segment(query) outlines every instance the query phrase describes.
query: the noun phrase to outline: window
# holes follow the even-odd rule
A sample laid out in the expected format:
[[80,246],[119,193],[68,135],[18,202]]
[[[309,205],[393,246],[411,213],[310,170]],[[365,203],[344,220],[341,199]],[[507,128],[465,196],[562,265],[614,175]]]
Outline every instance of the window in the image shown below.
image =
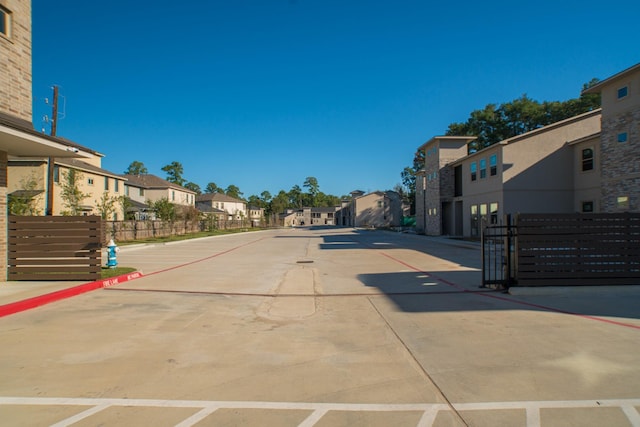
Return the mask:
[[104,179],[104,190],[107,191],[109,190],[109,179],[110,178],[106,177]]
[[10,37],[11,33],[11,12],[1,6],[0,7],[0,33],[6,37]]
[[58,165],[54,165],[53,168],[53,182],[55,183],[59,183],[60,181],[60,172],[59,167]]
[[126,185],[125,186],[125,195],[128,196],[129,196],[130,187]]
[[589,148],[582,150],[582,171],[586,171],[593,170],[594,166],[594,153],[593,149]]
[[140,197],[144,197],[144,188],[139,188],[139,195]]
[[481,179],[486,178],[486,159],[481,159],[480,162],[480,177]]
[[490,203],[490,223],[493,224],[498,224],[498,204],[499,203],[495,202],[494,203]]
[[92,178],[88,178],[87,183],[88,181],[88,185],[94,185],[94,179]]
[[620,143],[626,143],[627,141],[628,135],[627,137],[627,132],[620,132],[622,133],[618,133],[617,137],[617,141]]
[[498,155],[494,154],[490,156],[490,175],[492,176],[496,176],[497,174],[497,156]]
[[477,179],[477,166],[476,162],[472,162],[470,166],[471,177],[471,181],[476,181]]
[[625,98],[628,94],[628,88],[629,87],[625,86],[620,88],[617,90],[617,98],[620,99]]
[[594,205],[593,201],[583,201],[582,204],[582,212],[585,213],[592,213],[594,210]]
[[617,197],[617,205],[618,209],[628,209],[629,207],[629,197],[627,196],[621,196]]
[[119,192],[119,182],[116,178],[114,181],[114,190],[115,192]]
[[382,208],[383,206],[383,202],[382,200],[378,200],[377,202],[377,206],[378,208]]
[[175,191],[172,190],[171,195],[172,202],[173,201],[175,201]]

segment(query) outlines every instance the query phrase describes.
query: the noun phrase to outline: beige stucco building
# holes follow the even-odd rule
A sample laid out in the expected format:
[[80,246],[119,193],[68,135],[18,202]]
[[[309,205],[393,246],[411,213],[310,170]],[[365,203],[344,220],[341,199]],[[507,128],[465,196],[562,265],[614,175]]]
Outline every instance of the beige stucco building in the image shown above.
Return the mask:
[[[124,220],[123,206],[120,199],[124,194],[124,186],[125,180],[120,176],[99,167],[102,155],[87,149],[84,153],[93,156],[85,159],[61,158],[16,158],[9,160],[8,166],[9,186],[9,195],[24,192],[29,182],[37,182],[35,204],[38,214],[64,215],[71,213],[62,193],[66,178],[72,168],[78,175],[77,188],[85,196],[80,202],[80,211],[76,214],[87,215],[102,215],[106,211],[104,207],[109,206],[109,213],[105,219],[112,220]],[[50,159],[53,165],[51,176],[53,182],[51,187],[47,187]],[[49,188],[53,193],[48,197]]]
[[150,202],[155,202],[159,200],[164,199],[177,206],[190,207],[195,207],[196,199],[196,192],[151,174],[132,175],[125,174],[120,177],[126,181],[124,185],[125,188],[124,193],[133,201],[137,203],[146,205]]
[[247,218],[247,205],[245,201],[220,193],[207,193],[196,196],[196,207],[203,212],[212,212],[218,214],[219,211],[226,212],[226,216],[225,220],[242,220]]
[[435,137],[420,147],[425,153],[425,168],[416,177],[416,226],[418,232],[430,235],[446,235],[478,238],[484,225],[499,222],[505,214],[528,213],[572,213],[587,207],[587,201],[591,202],[591,211],[598,208],[599,198],[595,198],[594,187],[598,185],[598,174],[592,169],[581,171],[583,150],[589,148],[594,150],[600,128],[601,110],[594,110],[503,141],[471,154],[467,154],[467,144],[474,138]]
[[343,201],[342,205],[336,213],[336,225],[358,227],[372,227],[376,228],[399,227],[402,223],[402,203],[400,195],[396,192],[392,191],[377,191],[366,194],[361,191],[355,191],[351,193],[351,199]]
[[5,282],[7,270],[7,201],[9,186],[14,184],[8,173],[8,161],[23,158],[74,158],[89,159],[91,155],[80,150],[76,151],[73,143],[63,139],[48,136],[35,131],[32,124],[32,97],[31,0],[0,0],[0,55],[0,119],[0,280]]

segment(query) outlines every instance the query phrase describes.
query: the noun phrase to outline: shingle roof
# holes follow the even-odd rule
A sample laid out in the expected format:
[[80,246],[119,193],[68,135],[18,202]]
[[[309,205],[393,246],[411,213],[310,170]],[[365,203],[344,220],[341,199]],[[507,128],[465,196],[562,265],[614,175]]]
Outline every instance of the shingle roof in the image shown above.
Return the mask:
[[85,152],[97,155],[102,155],[96,151],[78,144],[74,142],[58,136],[52,136],[36,131],[33,127],[31,122],[5,113],[0,112],[0,125],[6,126],[16,130],[62,144],[79,149]]
[[245,201],[238,199],[232,197],[221,193],[206,193],[197,196],[196,199],[197,202],[207,201],[228,202],[242,203],[246,203]]
[[73,168],[96,173],[101,175],[105,175],[113,177],[121,178],[120,175],[101,168],[90,164],[78,159],[72,158],[55,158],[55,163]]
[[129,184],[147,189],[159,189],[172,188],[191,193],[196,194],[195,192],[179,185],[175,184],[151,174],[131,175],[133,174],[123,174],[122,177],[126,178]]

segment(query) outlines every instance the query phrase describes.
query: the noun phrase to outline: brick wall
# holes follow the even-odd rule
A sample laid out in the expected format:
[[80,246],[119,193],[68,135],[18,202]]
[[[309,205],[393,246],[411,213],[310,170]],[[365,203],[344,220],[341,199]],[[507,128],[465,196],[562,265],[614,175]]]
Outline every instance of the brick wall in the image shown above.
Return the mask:
[[9,37],[0,34],[0,86],[0,111],[32,122],[32,68],[31,51],[32,47],[31,36],[31,0],[0,0],[0,5],[4,10],[9,12],[11,21]]
[[[622,210],[636,212],[640,209],[640,159],[639,155],[640,135],[640,109],[636,108],[636,110],[602,119],[601,147],[602,193],[602,212],[616,213]],[[629,209],[620,209],[617,205],[617,196],[629,196]],[[628,137],[627,142],[619,143],[617,137],[620,132],[627,132]]]

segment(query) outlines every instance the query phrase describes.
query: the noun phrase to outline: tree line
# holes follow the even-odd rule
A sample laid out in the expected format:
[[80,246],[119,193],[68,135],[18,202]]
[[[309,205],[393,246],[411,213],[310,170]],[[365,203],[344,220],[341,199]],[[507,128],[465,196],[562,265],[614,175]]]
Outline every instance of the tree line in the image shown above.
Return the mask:
[[[167,174],[165,180],[188,189],[199,195],[203,193],[207,194],[220,193],[246,202],[249,206],[264,209],[266,215],[281,213],[289,209],[298,209],[304,207],[330,207],[339,206],[342,200],[349,197],[345,196],[338,197],[321,192],[317,178],[311,176],[306,178],[301,187],[295,184],[289,191],[281,190],[275,195],[266,190],[257,195],[251,195],[245,199],[242,191],[235,185],[230,185],[225,188],[219,186],[214,182],[209,182],[203,190],[199,185],[184,178],[184,168],[180,162],[174,161],[160,169]],[[142,162],[136,160],[132,162],[124,173],[132,175],[141,175],[148,174],[148,170]]]
[[[580,97],[563,101],[549,101],[539,102],[530,98],[525,94],[515,100],[500,104],[488,104],[482,109],[472,111],[467,121],[460,123],[450,123],[444,135],[451,136],[476,136],[475,140],[468,145],[469,154],[490,146],[504,140],[598,108],[601,104],[600,94],[583,94],[584,90],[596,85],[600,81],[595,78],[583,85],[583,91]],[[415,188],[416,173],[425,167],[424,152],[418,151],[414,155],[413,164],[404,168],[401,172],[402,186],[405,199],[411,206],[411,212],[415,213]]]

